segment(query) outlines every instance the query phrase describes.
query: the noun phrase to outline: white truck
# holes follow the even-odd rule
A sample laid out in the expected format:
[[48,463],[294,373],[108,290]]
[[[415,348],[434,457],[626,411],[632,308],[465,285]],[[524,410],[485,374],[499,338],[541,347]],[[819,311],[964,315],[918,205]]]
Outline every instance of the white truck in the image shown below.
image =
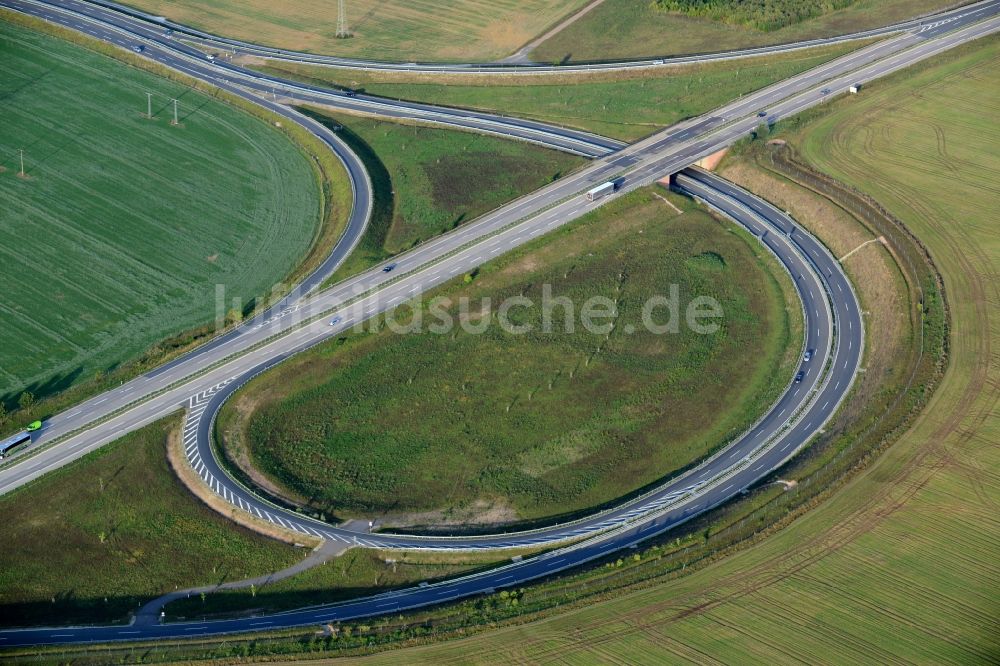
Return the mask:
[[587,201],[594,201],[604,196],[612,193],[618,189],[619,185],[617,181],[608,181],[590,190],[586,194]]

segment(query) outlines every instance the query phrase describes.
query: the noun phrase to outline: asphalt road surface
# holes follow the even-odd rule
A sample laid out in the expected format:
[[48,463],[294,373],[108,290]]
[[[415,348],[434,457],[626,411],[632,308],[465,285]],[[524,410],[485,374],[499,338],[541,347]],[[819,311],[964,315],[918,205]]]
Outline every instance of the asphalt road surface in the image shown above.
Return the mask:
[[818,46],[887,35],[908,30],[918,30],[926,26],[936,26],[962,17],[991,1],[976,3],[931,14],[878,28],[832,37],[716,53],[622,61],[610,61],[554,65],[550,64],[497,62],[479,63],[410,63],[376,61],[306,53],[264,46],[218,36],[116,3],[105,0],[47,0],[53,4],[72,6],[76,11],[107,20],[113,18],[143,23],[162,34],[168,29],[173,31],[172,37],[186,40],[211,51],[351,69],[436,73],[472,73],[495,74],[528,73],[533,74],[574,71],[611,71],[624,69],[658,67],[701,62],[717,61],[771,54]]
[[263,99],[299,104],[320,104],[348,111],[376,114],[385,118],[430,123],[532,142],[588,157],[604,156],[623,147],[625,143],[579,130],[554,126],[538,122],[486,113],[389,99],[314,86],[263,74],[238,66],[221,57],[209,62],[204,53],[182,41],[164,36],[161,28],[116,12],[88,11],[92,6],[85,2],[37,0],[1,0],[0,6],[30,14],[125,48],[143,47],[142,55],[178,71],[214,84],[237,86],[256,93]]
[[139,626],[82,627],[0,631],[0,646],[176,638],[271,629],[348,620],[396,612],[519,585],[597,559],[679,525],[759,481],[805,446],[816,430],[832,416],[853,379],[862,355],[864,335],[860,307],[839,264],[816,239],[797,228],[789,216],[733,185],[699,170],[688,170],[677,176],[677,185],[738,222],[762,241],[779,259],[793,277],[807,318],[807,343],[817,350],[812,360],[802,365],[807,375],[800,384],[793,383],[768,415],[732,446],[664,487],[662,492],[641,501],[648,506],[630,509],[613,519],[617,527],[570,546],[489,571],[433,585],[419,586],[355,601],[283,613],[231,620]]
[[[377,267],[332,288],[293,303],[246,328],[231,341],[190,356],[167,369],[137,379],[48,420],[31,456],[22,456],[0,470],[0,492],[6,492],[187,403],[192,418],[203,417],[184,435],[190,451],[199,452],[214,398],[274,361],[328,338],[364,318],[370,317],[589,211],[608,199],[588,203],[579,193],[612,178],[624,178],[624,192],[675,172],[745,135],[760,122],[786,117],[826,99],[819,87],[840,95],[852,83],[868,81],[999,28],[1000,19],[978,15],[887,40],[745,97],[706,116],[683,123],[601,159],[582,170],[398,257],[391,273]],[[202,455],[200,472],[220,494],[246,510],[297,519],[288,529],[337,538],[363,538],[366,543],[444,548],[505,547],[591,535],[581,543],[476,576],[331,607],[245,620],[142,628],[119,627],[1,632],[0,645],[135,639],[255,630],[380,614],[513,585],[574,566],[668,529],[730,498],[774,469],[808,441],[834,412],[848,390],[862,354],[863,327],[857,301],[836,260],[778,210],[713,176],[693,171],[678,177],[678,185],[739,221],[771,248],[795,278],[808,324],[806,345],[817,350],[801,384],[793,384],[757,426],[698,468],[629,503],[581,521],[525,533],[476,537],[432,537],[342,534],[333,526],[279,513],[259,497],[247,496]],[[220,78],[211,82],[254,96]],[[330,326],[327,320],[334,311],[342,318],[339,326]]]
[[[306,324],[308,318],[330,313],[353,298],[342,325],[347,326],[474,267],[496,255],[592,209],[604,201],[589,203],[579,193],[617,176],[625,179],[624,191],[680,169],[745,135],[764,119],[770,122],[826,100],[818,89],[825,86],[833,96],[844,92],[851,83],[870,80],[998,28],[996,16],[985,21],[958,26],[953,32],[905,34],[848,55],[736,101],[705,116],[682,123],[624,149],[538,191],[397,257],[395,270],[384,274],[379,266],[326,291],[284,308],[257,324],[240,329],[239,335],[223,344],[212,343],[185,358],[50,418],[30,449],[0,468],[0,493],[6,492],[127,432],[170,413],[193,397],[240,376],[270,359],[291,353],[339,332],[322,321]],[[228,89],[260,99],[226,82],[213,81]],[[268,107],[286,115],[295,113],[277,104]],[[756,117],[758,109],[767,109],[765,118]],[[58,445],[38,450],[57,439]]]

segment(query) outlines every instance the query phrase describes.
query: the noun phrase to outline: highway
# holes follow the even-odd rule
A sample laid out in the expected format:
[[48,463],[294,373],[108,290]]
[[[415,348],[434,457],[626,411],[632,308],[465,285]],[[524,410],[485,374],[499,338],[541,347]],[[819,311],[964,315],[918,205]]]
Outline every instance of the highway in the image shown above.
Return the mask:
[[192,77],[224,87],[228,85],[256,93],[260,99],[290,103],[326,105],[349,112],[373,114],[383,118],[428,123],[531,142],[587,157],[604,156],[625,146],[622,142],[571,128],[557,127],[534,121],[480,112],[394,100],[319,87],[267,75],[241,67],[222,58],[208,61],[204,53],[177,39],[165,37],[159,27],[112,12],[77,11],[73,7],[92,8],[89,3],[64,0],[0,0],[0,6],[38,17],[124,48],[143,47],[143,56]]
[[[816,356],[802,367],[808,372],[802,384],[792,384],[773,410],[737,443],[671,483],[669,489],[655,499],[646,498],[647,508],[616,517],[615,528],[573,545],[489,571],[428,586],[420,586],[355,601],[276,614],[232,620],[123,626],[26,629],[0,632],[0,646],[70,643],[188,637],[336,622],[396,612],[514,586],[591,561],[675,527],[752,485],[794,455],[836,410],[854,376],[862,356],[864,336],[860,306],[836,259],[813,237],[800,230],[786,214],[729,183],[698,170],[688,170],[678,176],[678,187],[700,198],[744,226],[773,252],[793,277],[807,318],[807,345],[816,345]],[[793,420],[787,410],[800,411]],[[809,395],[804,402],[798,395]]]
[[[473,537],[427,537],[381,534],[359,535],[279,509],[239,486],[219,469],[206,443],[212,416],[228,393],[254,374],[365,319],[371,317],[589,211],[607,200],[587,202],[579,193],[611,178],[624,178],[624,192],[642,186],[686,166],[747,134],[760,122],[787,117],[827,99],[820,87],[841,95],[851,83],[872,80],[971,39],[996,31],[1000,23],[994,12],[984,22],[978,15],[920,32],[902,34],[775,85],[594,161],[590,166],[398,257],[395,270],[386,274],[380,266],[322,292],[284,304],[222,344],[213,343],[182,359],[48,420],[32,455],[19,457],[0,469],[0,492],[7,492],[136,428],[189,405],[184,442],[195,468],[213,489],[236,506],[295,531],[370,545],[434,548],[492,548],[556,542],[588,536],[582,543],[475,577],[325,609],[292,613],[230,623],[205,623],[205,628],[177,625],[150,628],[140,636],[123,627],[0,633],[0,646],[24,643],[121,639],[250,630],[385,613],[517,583],[568,568],[674,526],[731,497],[764,476],[801,448],[830,418],[849,389],[863,352],[863,324],[855,296],[835,259],[780,211],[712,176],[692,170],[678,177],[678,185],[742,223],[778,256],[796,281],[807,323],[807,347],[817,349],[801,384],[793,384],[757,425],[698,468],[612,510],[571,523],[529,532]],[[229,82],[230,72],[208,62],[199,72],[209,81],[258,102],[259,96]],[[343,318],[336,328],[327,323],[334,311]],[[18,8],[33,12],[41,5],[24,1]],[[267,102],[287,114],[295,111]]]
[[868,30],[825,38],[714,53],[633,60],[563,64],[487,62],[483,63],[453,63],[385,62],[300,52],[264,46],[215,35],[108,0],[48,0],[53,3],[73,8],[77,12],[106,20],[129,20],[133,26],[141,23],[162,34],[167,29],[173,30],[174,38],[183,39],[210,51],[348,69],[420,73],[501,74],[534,74],[637,69],[726,60],[772,54],[819,46],[888,35],[910,30],[917,31],[927,26],[934,27],[963,18],[983,5],[993,4],[993,0],[971,4]]

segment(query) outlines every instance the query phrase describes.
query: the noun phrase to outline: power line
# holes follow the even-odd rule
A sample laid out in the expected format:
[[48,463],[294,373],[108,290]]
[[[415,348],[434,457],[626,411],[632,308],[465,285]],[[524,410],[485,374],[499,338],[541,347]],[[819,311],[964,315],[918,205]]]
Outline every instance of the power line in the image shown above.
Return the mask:
[[345,2],[345,0],[338,0],[338,20],[336,38],[346,38],[350,36],[347,25]]

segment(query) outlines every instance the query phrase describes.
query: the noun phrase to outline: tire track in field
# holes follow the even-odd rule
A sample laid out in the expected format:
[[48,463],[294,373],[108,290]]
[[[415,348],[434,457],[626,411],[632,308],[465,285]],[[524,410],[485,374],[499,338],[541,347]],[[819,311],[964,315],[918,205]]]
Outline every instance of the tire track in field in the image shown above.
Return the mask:
[[[642,614],[647,617],[716,592],[722,593],[719,597],[680,611],[673,619],[678,620],[698,614],[713,616],[711,611],[722,605],[761,591],[802,572],[874,528],[909,502],[942,468],[953,467],[969,471],[956,455],[969,442],[970,436],[989,416],[997,402],[996,382],[987,382],[986,364],[981,364],[965,386],[959,402],[960,408],[952,411],[930,434],[916,456],[895,472],[870,499],[828,534],[801,545],[788,554],[797,561],[775,567],[778,558],[760,564],[738,576],[752,579],[725,594],[724,587],[733,583],[732,579],[721,581],[689,596],[642,608]],[[914,217],[936,231],[935,236],[958,261],[963,275],[969,276],[968,290],[977,306],[972,339],[972,354],[991,359],[988,339],[989,325],[985,284],[1000,285],[995,271],[990,270],[988,258],[960,226],[934,224],[938,218],[932,210],[890,179],[856,167],[856,160],[844,148],[841,141],[832,144],[841,150],[832,151],[835,166],[865,183],[865,179],[913,207]],[[956,645],[955,639],[948,634],[906,621],[894,613],[892,619],[931,634],[948,644]],[[874,148],[876,132],[866,130],[864,147],[872,155],[885,155]],[[664,625],[660,619],[640,620],[630,623],[638,629],[646,630]],[[973,481],[978,498],[989,503],[991,498],[977,477]],[[977,396],[982,394],[988,385],[994,389],[986,392],[986,404],[980,409],[973,409]],[[865,604],[881,614],[887,610],[872,604]],[[971,418],[974,427],[962,427],[962,421]],[[957,442],[946,444],[946,438],[957,435]],[[597,641],[619,640],[620,636],[612,636]],[[992,303],[1000,301],[994,292]],[[967,650],[972,646],[957,645]]]

